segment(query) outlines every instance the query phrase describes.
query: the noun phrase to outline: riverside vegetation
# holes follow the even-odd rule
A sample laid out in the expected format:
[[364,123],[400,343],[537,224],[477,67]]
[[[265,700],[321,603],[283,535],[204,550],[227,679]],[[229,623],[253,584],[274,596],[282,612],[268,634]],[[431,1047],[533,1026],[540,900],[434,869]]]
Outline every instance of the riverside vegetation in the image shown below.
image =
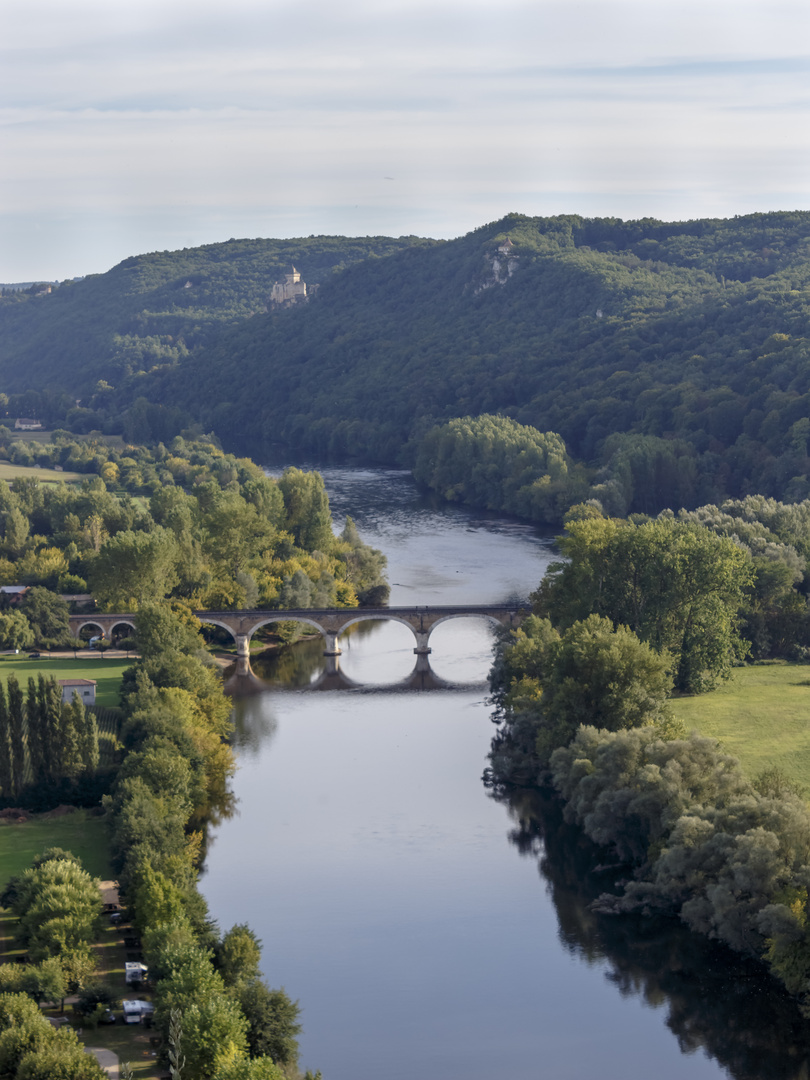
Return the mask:
[[[247,308],[224,298],[225,246],[127,260],[108,274],[61,287],[49,296],[15,295],[0,302],[0,326],[7,326],[0,365],[7,414],[32,413],[90,439],[57,433],[49,444],[21,442],[0,431],[10,459],[94,474],[77,490],[95,506],[113,498],[123,526],[70,507],[63,521],[48,508],[75,499],[15,480],[4,533],[9,573],[43,585],[89,584],[109,606],[127,600],[149,622],[151,595],[125,567],[168,567],[154,587],[178,601],[201,606],[372,601],[384,587],[379,555],[361,546],[353,527],[329,541],[318,482],[294,470],[275,489],[240,459],[228,458],[201,429],[215,429],[232,450],[248,445],[412,465],[418,478],[445,496],[546,522],[566,521],[565,556],[534,596],[535,615],[499,646],[491,683],[502,723],[491,754],[494,784],[548,784],[564,800],[566,818],[613,852],[630,880],[598,900],[600,911],[663,913],[766,963],[810,1014],[810,818],[800,792],[777,771],[749,779],[714,740],[686,734],[668,709],[668,694],[709,690],[745,657],[805,659],[810,645],[806,568],[810,482],[806,283],[810,248],[810,213],[673,223],[510,216],[450,243],[404,239],[322,279],[317,298],[305,306],[262,313],[258,287],[243,285]],[[173,938],[196,971],[209,973],[198,949],[222,948],[204,934],[191,884],[194,863],[172,848],[172,857],[147,869],[143,897],[165,896]],[[197,689],[179,653],[165,675],[132,676],[127,694]],[[235,1067],[252,1067],[236,1025],[218,1015]],[[166,1037],[197,1051],[165,1007],[160,1014]],[[285,249],[308,277],[304,240]],[[125,817],[126,776],[109,806]],[[184,817],[178,807],[159,807],[153,822]],[[110,435],[155,447],[110,447]],[[80,327],[87,349],[71,346],[70,326]],[[212,1077],[227,1063],[202,1057]],[[198,281],[187,274],[195,258],[203,266]]]
[[[151,499],[109,490],[107,485],[134,484],[131,464],[99,448],[93,469],[114,468],[77,486],[43,485],[26,478],[2,485],[2,574],[34,582],[19,609],[0,614],[5,639],[54,646],[69,644],[67,603],[47,586],[80,589],[89,580],[102,604],[136,611],[138,662],[123,675],[119,715],[105,764],[101,762],[96,717],[77,700],[64,706],[55,679],[30,679],[26,696],[13,673],[8,676],[8,698],[0,694],[0,797],[4,804],[42,809],[65,800],[104,807],[110,828],[110,857],[155,982],[155,1023],[182,1074],[202,1080],[280,1080],[297,1076],[298,1005],[259,978],[260,944],[244,924],[221,935],[210,919],[196,883],[209,823],[230,809],[229,779],[235,763],[228,743],[230,708],[190,605],[356,605],[360,597],[384,598],[384,557],[363,543],[350,520],[336,538],[321,477],[290,469],[278,482],[269,479],[251,462],[225,456],[211,440],[179,441],[169,451],[126,448],[132,466],[144,468],[134,483],[142,492],[155,470]],[[49,848],[7,886],[1,901],[18,917],[17,933],[31,963],[0,966],[0,1075],[29,1080],[59,1075],[68,1080],[93,1080],[103,1074],[71,1035],[53,1031],[36,1004],[77,992],[88,1023],[115,997],[93,975],[101,902],[98,887],[69,852]]]
[[[572,511],[561,547],[568,560],[553,567],[533,597],[534,614],[500,641],[490,681],[502,726],[492,746],[489,780],[498,786],[542,784],[556,791],[563,803],[565,820],[580,826],[588,838],[611,851],[616,870],[626,879],[594,902],[596,911],[656,913],[678,917],[692,930],[717,939],[744,955],[763,960],[810,1016],[810,814],[799,787],[776,769],[750,779],[716,740],[686,733],[667,703],[672,689],[702,693],[730,674],[732,664],[763,643],[761,627],[769,622],[757,597],[757,547],[744,543],[759,535],[782,514],[783,540],[805,510],[762,501],[743,516],[742,541],[723,535],[734,516],[717,511],[637,521],[608,520],[591,506]],[[788,628],[807,621],[806,601],[786,603],[787,624],[771,638],[771,647],[799,649]],[[805,567],[794,546],[780,554],[800,578]],[[783,617],[771,611],[774,627]]]

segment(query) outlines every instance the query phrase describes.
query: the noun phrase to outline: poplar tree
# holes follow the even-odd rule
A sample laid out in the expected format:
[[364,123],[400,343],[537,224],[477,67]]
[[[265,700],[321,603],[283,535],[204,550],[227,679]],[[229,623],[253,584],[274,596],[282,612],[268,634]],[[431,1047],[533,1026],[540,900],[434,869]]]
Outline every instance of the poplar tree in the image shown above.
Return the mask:
[[[82,747],[84,735],[84,708],[74,691],[74,700],[69,704],[62,704],[61,708],[59,752],[58,767],[60,777],[75,778],[82,770]],[[76,707],[78,703],[78,712]]]
[[62,767],[63,747],[62,692],[54,677],[47,679],[40,675],[38,689],[40,731],[43,756],[44,774],[48,779],[57,780],[63,773]]
[[0,685],[0,790],[4,797],[9,797],[13,790],[13,778],[11,748],[11,742],[8,712],[5,693],[1,682]]
[[99,760],[99,750],[98,729],[95,715],[86,709],[77,692],[74,691],[72,705],[74,723],[79,739],[79,754],[84,775],[93,776],[98,768]]
[[[28,748],[32,782],[39,785],[45,777],[44,750],[40,699],[34,678],[29,676],[26,703],[26,717],[28,737]],[[40,674],[39,681],[43,683],[43,678]]]
[[24,784],[25,768],[25,729],[23,695],[16,676],[13,672],[8,679],[8,710],[11,747],[11,761],[13,774],[12,781],[12,789],[15,796],[19,794]]

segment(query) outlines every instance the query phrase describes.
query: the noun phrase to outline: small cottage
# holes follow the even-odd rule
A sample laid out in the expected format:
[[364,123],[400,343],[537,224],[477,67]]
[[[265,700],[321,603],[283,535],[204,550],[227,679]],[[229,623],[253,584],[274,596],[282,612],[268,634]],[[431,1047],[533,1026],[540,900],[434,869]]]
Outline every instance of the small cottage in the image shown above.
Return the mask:
[[73,695],[74,691],[78,693],[81,701],[85,705],[95,705],[96,687],[97,684],[95,680],[77,678],[75,679],[58,679],[57,682],[62,689],[62,701],[65,703],[71,703],[73,699]]

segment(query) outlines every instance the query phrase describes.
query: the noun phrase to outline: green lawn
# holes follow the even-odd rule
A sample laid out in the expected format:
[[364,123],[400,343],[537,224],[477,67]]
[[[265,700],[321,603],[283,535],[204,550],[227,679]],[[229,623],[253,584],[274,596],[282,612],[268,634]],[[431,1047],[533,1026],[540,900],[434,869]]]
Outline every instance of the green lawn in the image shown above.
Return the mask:
[[13,823],[0,819],[0,889],[4,888],[8,880],[28,867],[35,856],[49,847],[62,847],[77,856],[90,874],[103,879],[110,879],[113,875],[109,860],[107,831],[103,816],[95,816],[85,809],[60,816],[38,815],[21,824]]
[[788,664],[757,664],[734,670],[731,680],[709,694],[673,699],[672,704],[675,714],[683,719],[688,728],[719,739],[727,751],[739,758],[747,774],[752,777],[767,769],[776,767],[810,790],[810,665]]
[[24,691],[29,677],[37,679],[40,673],[47,678],[51,675],[57,679],[68,678],[84,678],[96,680],[96,705],[118,707],[119,703],[119,686],[123,671],[135,662],[131,659],[100,659],[100,654],[78,659],[62,657],[49,657],[44,653],[40,659],[30,659],[23,653],[17,656],[9,655],[0,656],[0,679],[6,684],[9,673],[15,673]]
[[22,466],[13,464],[7,461],[0,461],[0,479],[9,482],[19,477],[36,479],[44,483],[56,483],[60,482],[73,483],[88,478],[88,474],[65,471],[58,471],[54,469]]

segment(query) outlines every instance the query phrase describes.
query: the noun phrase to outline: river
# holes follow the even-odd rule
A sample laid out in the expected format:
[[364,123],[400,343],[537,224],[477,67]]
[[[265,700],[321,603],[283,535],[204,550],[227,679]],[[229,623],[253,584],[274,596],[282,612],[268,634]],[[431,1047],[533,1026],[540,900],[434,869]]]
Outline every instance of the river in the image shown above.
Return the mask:
[[[480,781],[493,728],[485,696],[492,634],[481,620],[457,620],[438,627],[431,639],[431,668],[449,688],[417,691],[403,686],[414,667],[413,634],[398,624],[367,625],[344,641],[340,667],[361,689],[312,690],[323,663],[320,644],[298,649],[262,674],[274,688],[236,702],[238,812],[214,829],[202,888],[221,927],[247,921],[263,941],[263,971],[271,986],[282,985],[302,1006],[301,1066],[323,1071],[324,1080],[437,1080],[441,1078],[532,1080],[674,1080],[732,1076],[739,1080],[796,1080],[807,1075],[807,1042],[794,1007],[762,973],[669,923],[595,917],[586,905],[604,888],[587,842],[560,821],[557,807],[520,791],[509,801],[496,801]],[[392,604],[494,603],[528,595],[553,557],[550,539],[527,525],[423,500],[405,472],[325,468],[324,475],[338,529],[350,513],[365,539],[388,554]]]

